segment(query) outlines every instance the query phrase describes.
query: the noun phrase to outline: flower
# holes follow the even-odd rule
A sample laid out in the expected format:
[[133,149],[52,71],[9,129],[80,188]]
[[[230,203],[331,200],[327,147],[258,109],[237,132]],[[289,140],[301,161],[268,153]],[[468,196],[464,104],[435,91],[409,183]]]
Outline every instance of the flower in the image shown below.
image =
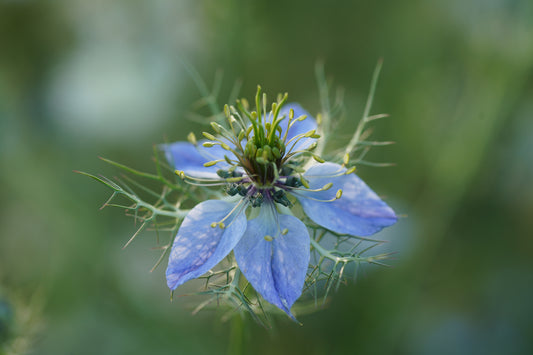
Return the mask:
[[226,128],[216,123],[211,124],[217,135],[203,133],[207,140],[174,143],[163,146],[167,159],[177,169],[176,173],[190,184],[210,186],[224,186],[227,197],[221,200],[207,200],[196,205],[183,220],[173,244],[166,273],[168,287],[173,290],[187,281],[203,275],[225,258],[233,250],[238,267],[256,291],[267,301],[281,309],[294,319],[290,309],[302,292],[310,260],[310,239],[307,226],[293,215],[290,209],[297,200],[309,218],[317,224],[336,233],[357,236],[369,236],[396,222],[397,218],[393,210],[353,173],[355,169],[324,160],[313,153],[319,139],[317,122],[298,103],[285,104],[286,94],[273,104],[270,113],[259,105],[260,88],[256,98],[256,111],[249,112],[245,101],[237,101],[237,108],[225,106],[225,114],[229,124]]

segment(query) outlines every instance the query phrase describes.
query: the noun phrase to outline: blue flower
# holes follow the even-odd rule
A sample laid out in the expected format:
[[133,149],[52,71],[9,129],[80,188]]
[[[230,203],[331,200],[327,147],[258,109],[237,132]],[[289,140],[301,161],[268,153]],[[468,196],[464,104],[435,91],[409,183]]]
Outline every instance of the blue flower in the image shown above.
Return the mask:
[[166,157],[186,182],[210,186],[224,185],[228,197],[221,200],[207,200],[196,205],[183,220],[173,244],[166,273],[168,287],[173,290],[187,281],[203,275],[219,263],[233,250],[237,264],[248,281],[262,297],[294,318],[290,309],[302,292],[310,258],[310,238],[306,225],[292,214],[290,209],[297,200],[309,218],[317,224],[336,233],[357,236],[369,236],[396,222],[397,218],[392,209],[349,169],[343,165],[324,161],[313,153],[318,138],[316,121],[297,103],[283,105],[286,97],[273,104],[271,112],[267,113],[257,105],[257,111],[248,112],[244,103],[238,102],[239,111],[232,107],[224,107],[229,124],[227,128],[213,123],[217,135],[203,134],[209,139],[196,142],[179,142],[163,146]]

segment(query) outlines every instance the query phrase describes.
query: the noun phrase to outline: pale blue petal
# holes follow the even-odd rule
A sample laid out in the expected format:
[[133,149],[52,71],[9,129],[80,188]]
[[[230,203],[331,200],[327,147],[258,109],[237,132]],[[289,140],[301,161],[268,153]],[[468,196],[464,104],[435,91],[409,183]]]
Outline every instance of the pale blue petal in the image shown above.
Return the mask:
[[225,229],[210,226],[212,222],[219,222],[232,210],[235,205],[224,201],[208,200],[199,204],[188,213],[179,229],[171,250],[168,267],[166,273],[168,287],[172,290],[189,280],[199,277],[219,263],[222,259],[228,255],[241,238],[246,229],[247,220],[244,213],[231,217],[223,223],[227,224]]
[[[279,224],[279,230],[288,229],[288,233],[284,235],[280,234],[276,236],[278,229],[276,222],[276,216],[267,217],[263,212],[260,216],[248,222],[248,227],[244,235],[234,250],[237,262],[244,275],[254,288],[265,300],[278,307],[294,319],[290,309],[294,303],[301,295],[310,259],[310,243],[309,236],[306,226],[298,219],[289,215],[277,215],[277,220]],[[265,234],[275,238],[271,241],[264,240]],[[261,209],[271,208],[267,206]]]
[[202,139],[197,145],[187,142],[174,142],[176,143],[161,145],[166,157],[169,162],[175,169],[184,171],[186,175],[187,175],[199,178],[218,178],[216,171],[220,169],[227,169],[228,165],[227,163],[223,162],[210,167],[204,167],[204,163],[215,160],[223,159],[225,154],[229,153],[218,145],[209,148],[203,147],[202,143],[206,141]]
[[[294,111],[294,117],[297,118],[303,115],[308,116],[305,120],[296,122],[289,130],[287,134],[287,141],[296,136],[317,129],[317,124],[314,118],[305,110],[297,103],[289,103],[282,106],[280,111],[279,116],[285,115],[286,117],[280,124],[283,133],[285,132],[288,126],[289,119],[288,118],[291,107]],[[303,138],[294,146],[293,151],[301,150],[307,148],[316,140],[311,138]],[[292,146],[292,142],[287,148],[288,149]]]
[[[306,214],[316,223],[334,232],[357,236],[369,236],[397,222],[397,218],[393,210],[372,191],[360,178],[353,174],[336,177],[327,177],[347,170],[337,164],[325,162],[311,167],[304,175],[309,181],[310,188],[315,189],[322,187],[329,182],[333,183],[333,187],[326,191],[317,192],[295,191],[294,194],[301,203]],[[334,198],[336,193],[339,189],[343,189],[342,198],[332,202],[321,202],[306,198],[307,197],[323,200],[328,200]]]

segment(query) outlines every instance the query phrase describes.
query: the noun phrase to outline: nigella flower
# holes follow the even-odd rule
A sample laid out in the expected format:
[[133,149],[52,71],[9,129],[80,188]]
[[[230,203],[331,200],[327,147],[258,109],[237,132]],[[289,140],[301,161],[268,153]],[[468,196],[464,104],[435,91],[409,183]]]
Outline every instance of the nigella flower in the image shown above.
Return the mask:
[[226,128],[216,123],[211,124],[217,135],[203,134],[208,140],[175,143],[164,146],[167,158],[177,169],[176,173],[188,183],[207,186],[223,186],[227,198],[220,200],[207,200],[196,205],[183,220],[173,244],[166,273],[168,287],[173,290],[187,281],[201,276],[218,264],[233,250],[237,264],[248,281],[263,298],[292,317],[291,306],[301,295],[310,260],[310,239],[307,226],[292,214],[292,204],[299,202],[309,218],[317,224],[336,233],[357,236],[369,236],[396,222],[397,218],[393,210],[374,193],[354,172],[355,168],[348,169],[345,165],[327,162],[313,153],[319,138],[316,121],[297,104],[285,104],[287,94],[272,105],[272,110],[267,113],[266,98],[260,106],[260,88],[256,97],[256,111],[249,112],[246,101],[237,101],[237,109],[226,106],[224,111],[229,124]]

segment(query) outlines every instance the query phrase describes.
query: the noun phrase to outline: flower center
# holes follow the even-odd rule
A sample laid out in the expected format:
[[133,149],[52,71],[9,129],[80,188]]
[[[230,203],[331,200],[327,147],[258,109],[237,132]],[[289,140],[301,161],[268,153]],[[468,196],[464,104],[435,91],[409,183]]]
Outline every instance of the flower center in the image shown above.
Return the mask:
[[252,180],[259,186],[271,186],[276,181],[282,166],[282,162],[285,152],[285,146],[278,136],[274,134],[272,142],[264,142],[267,144],[262,144],[262,142],[256,142],[255,137],[247,142],[244,151],[243,167]]

